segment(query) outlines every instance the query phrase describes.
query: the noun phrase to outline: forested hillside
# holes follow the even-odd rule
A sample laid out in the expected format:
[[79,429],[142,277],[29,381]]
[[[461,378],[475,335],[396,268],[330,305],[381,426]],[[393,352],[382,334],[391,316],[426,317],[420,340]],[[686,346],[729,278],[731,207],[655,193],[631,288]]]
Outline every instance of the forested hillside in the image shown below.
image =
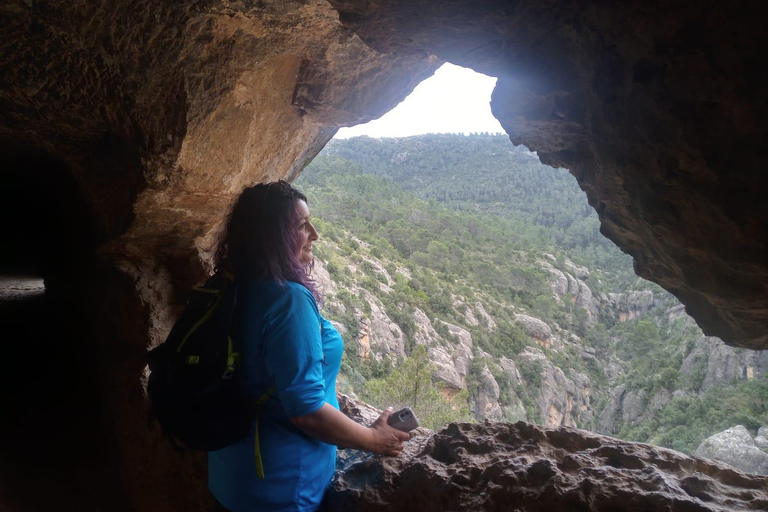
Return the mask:
[[630,259],[599,234],[599,221],[569,172],[540,165],[535,155],[511,144],[506,136],[478,135],[430,135],[400,139],[357,138],[331,141],[295,184],[306,193],[322,240],[316,243],[316,274],[326,293],[324,314],[338,325],[346,341],[340,388],[379,406],[411,404],[429,427],[459,419],[526,420],[550,426],[563,424],[667,446],[691,453],[706,436],[740,422],[752,430],[768,423],[767,387],[768,355],[730,348],[702,333],[670,294],[634,275]]

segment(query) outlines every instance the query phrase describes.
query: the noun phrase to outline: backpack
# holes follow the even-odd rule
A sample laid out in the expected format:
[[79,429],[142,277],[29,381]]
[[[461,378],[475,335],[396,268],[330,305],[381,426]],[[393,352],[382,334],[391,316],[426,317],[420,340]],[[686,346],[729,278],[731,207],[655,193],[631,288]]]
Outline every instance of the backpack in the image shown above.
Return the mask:
[[248,396],[240,385],[239,373],[240,359],[240,343],[230,333],[237,305],[237,282],[231,274],[219,272],[207,280],[203,286],[193,288],[184,310],[164,342],[148,353],[148,363],[151,371],[147,386],[153,414],[160,424],[165,434],[190,449],[208,451],[221,449],[245,438],[250,431],[253,420],[257,420],[255,451],[257,474],[263,478],[258,438],[258,407],[274,394],[273,387],[257,399]]

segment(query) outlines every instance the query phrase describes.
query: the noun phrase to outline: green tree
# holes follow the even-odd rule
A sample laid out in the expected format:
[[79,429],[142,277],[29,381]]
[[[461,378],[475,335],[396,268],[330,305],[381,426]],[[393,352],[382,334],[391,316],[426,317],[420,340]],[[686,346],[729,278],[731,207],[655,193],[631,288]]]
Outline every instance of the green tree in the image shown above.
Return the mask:
[[437,428],[454,421],[469,421],[466,390],[450,398],[443,395],[441,388],[433,382],[432,375],[436,368],[428,357],[426,348],[420,344],[412,350],[410,356],[396,369],[391,372],[389,376],[383,379],[371,379],[366,382],[363,389],[362,399],[379,408],[392,407],[398,409],[407,406],[411,407],[422,425],[428,428]]

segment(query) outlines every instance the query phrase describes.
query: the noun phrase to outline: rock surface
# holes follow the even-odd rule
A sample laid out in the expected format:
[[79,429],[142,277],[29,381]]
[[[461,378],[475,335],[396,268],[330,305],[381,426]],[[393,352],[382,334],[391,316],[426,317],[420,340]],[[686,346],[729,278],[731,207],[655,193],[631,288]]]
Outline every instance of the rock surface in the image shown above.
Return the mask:
[[768,475],[768,452],[760,448],[747,429],[743,425],[739,425],[709,437],[695,450],[695,455],[699,457],[716,460],[730,465],[744,472],[764,475]]
[[634,319],[639,317],[653,308],[658,304],[658,300],[654,297],[653,292],[645,290],[619,294],[609,293],[601,296],[601,301],[603,305],[612,311],[618,321],[625,321]]
[[697,340],[693,349],[683,362],[679,371],[683,376],[693,372],[705,372],[700,387],[701,391],[705,391],[719,384],[729,383],[735,380],[749,380],[763,378],[768,374],[768,351],[757,351],[734,348],[726,345],[719,339],[705,336]]
[[585,268],[577,266],[571,262],[566,260],[566,267],[570,272],[564,272],[556,268],[547,262],[541,262],[541,266],[549,275],[549,282],[551,288],[559,298],[568,298],[578,307],[584,308],[587,313],[587,326],[594,325],[597,319],[598,311],[598,306],[588,285],[584,282],[580,276],[587,278],[589,274]]
[[768,478],[745,474],[716,463],[688,457],[674,451],[614,439],[569,428],[547,429],[521,422],[517,423],[451,424],[439,431],[413,438],[399,457],[350,457],[336,475],[323,510],[338,512],[408,511],[433,512],[474,512],[507,510],[534,511],[611,511],[644,512],[652,510],[678,510],[716,512],[768,509]]
[[536,402],[540,420],[546,427],[567,426],[576,427],[579,423],[586,424],[591,423],[593,412],[590,399],[591,385],[589,378],[570,369],[570,379],[562,370],[547,359],[542,351],[536,348],[526,347],[519,357],[525,361],[537,361],[541,366],[541,382]]

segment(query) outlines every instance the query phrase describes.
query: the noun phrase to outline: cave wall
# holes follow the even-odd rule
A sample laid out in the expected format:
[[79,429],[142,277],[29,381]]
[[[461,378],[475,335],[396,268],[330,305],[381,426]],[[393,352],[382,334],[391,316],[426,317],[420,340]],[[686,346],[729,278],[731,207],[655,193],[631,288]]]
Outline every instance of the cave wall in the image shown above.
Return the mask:
[[[211,506],[205,483],[205,460],[201,455],[175,452],[149,418],[144,388],[147,348],[163,340],[178,309],[182,292],[204,276],[218,228],[232,200],[244,186],[261,181],[295,177],[342,125],[358,124],[389,110],[442,63],[424,52],[383,54],[367,47],[353,32],[339,24],[337,12],[325,1],[235,2],[197,1],[165,2],[119,1],[70,4],[40,1],[1,1],[0,8],[0,155],[4,180],[30,173],[38,178],[16,180],[32,204],[18,204],[18,215],[28,215],[41,200],[39,190],[56,189],[58,177],[45,174],[37,162],[50,161],[69,178],[59,192],[78,196],[78,211],[86,217],[81,229],[67,231],[45,260],[58,263],[44,273],[49,292],[67,312],[77,334],[58,340],[91,357],[89,369],[98,385],[92,410],[97,426],[88,432],[94,450],[104,455],[90,462],[105,478],[93,483],[107,492],[84,494],[78,504],[66,504],[80,510],[204,510]],[[60,496],[53,492],[40,495],[41,511],[60,505]],[[73,479],[87,487],[91,474],[72,467]],[[13,263],[30,256],[20,248],[10,247]],[[66,216],[62,208],[49,208],[50,215]]]

